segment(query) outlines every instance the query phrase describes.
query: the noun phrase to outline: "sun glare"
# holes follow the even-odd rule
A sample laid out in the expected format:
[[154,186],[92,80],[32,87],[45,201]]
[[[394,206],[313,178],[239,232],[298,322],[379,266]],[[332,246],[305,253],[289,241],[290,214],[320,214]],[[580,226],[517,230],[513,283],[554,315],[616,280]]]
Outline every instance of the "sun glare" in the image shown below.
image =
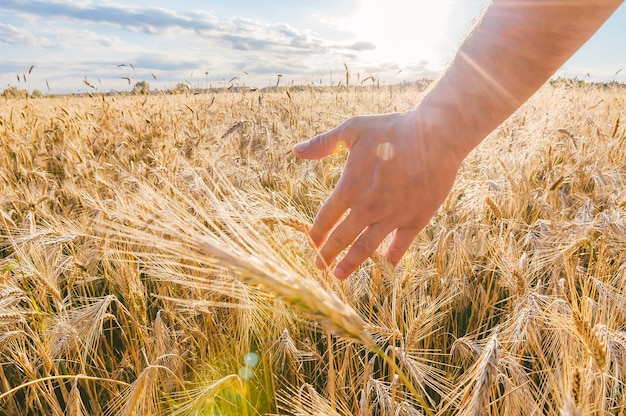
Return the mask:
[[400,66],[422,61],[439,61],[445,53],[445,45],[442,49],[444,36],[448,21],[451,4],[451,0],[387,0],[383,2],[372,0],[361,0],[358,8],[350,19],[346,23],[346,29],[352,31],[359,40],[370,42],[376,45],[376,49],[367,52],[367,58],[381,62],[396,63]]

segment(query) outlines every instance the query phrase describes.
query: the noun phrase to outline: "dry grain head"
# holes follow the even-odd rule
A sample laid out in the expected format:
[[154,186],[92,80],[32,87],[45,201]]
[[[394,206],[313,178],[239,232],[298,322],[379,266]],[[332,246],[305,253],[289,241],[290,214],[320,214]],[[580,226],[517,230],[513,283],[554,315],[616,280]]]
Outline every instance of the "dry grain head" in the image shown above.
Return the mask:
[[242,253],[227,249],[211,239],[199,237],[194,242],[192,246],[198,254],[208,257],[217,264],[235,272],[242,280],[249,284],[262,286],[266,290],[274,294],[284,301],[310,314],[314,315],[317,321],[325,326],[335,334],[355,341],[370,347],[376,346],[370,334],[365,330],[365,323],[352,307],[340,300],[338,296],[323,289],[317,282],[305,277],[291,275],[277,267],[258,258],[251,257]]

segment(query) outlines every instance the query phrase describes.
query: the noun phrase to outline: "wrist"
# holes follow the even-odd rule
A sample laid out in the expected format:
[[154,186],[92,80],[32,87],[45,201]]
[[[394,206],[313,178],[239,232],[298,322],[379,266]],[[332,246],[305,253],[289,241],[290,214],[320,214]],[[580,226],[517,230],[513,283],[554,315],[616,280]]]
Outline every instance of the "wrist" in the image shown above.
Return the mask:
[[427,139],[437,141],[459,166],[465,158],[484,138],[490,132],[484,127],[483,122],[480,118],[471,114],[470,109],[466,108],[455,100],[443,96],[437,91],[433,90],[412,110],[417,121],[419,130]]

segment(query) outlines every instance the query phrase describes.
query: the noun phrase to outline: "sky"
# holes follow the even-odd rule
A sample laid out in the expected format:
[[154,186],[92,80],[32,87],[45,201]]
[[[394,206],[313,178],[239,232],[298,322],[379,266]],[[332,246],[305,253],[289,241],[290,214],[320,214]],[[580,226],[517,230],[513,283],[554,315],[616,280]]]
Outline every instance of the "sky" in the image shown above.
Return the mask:
[[[336,84],[345,81],[345,65],[351,70],[351,84],[368,83],[374,78],[383,85],[437,76],[446,66],[463,37],[469,32],[488,0],[317,0],[313,1],[273,0],[168,1],[164,0],[0,0],[0,92],[10,86],[49,93],[129,91],[137,81],[147,81],[152,89],[172,88],[182,82],[196,88],[236,86],[261,87],[280,84]],[[626,81],[626,6],[622,6],[589,42],[560,69],[556,75],[600,81]]]

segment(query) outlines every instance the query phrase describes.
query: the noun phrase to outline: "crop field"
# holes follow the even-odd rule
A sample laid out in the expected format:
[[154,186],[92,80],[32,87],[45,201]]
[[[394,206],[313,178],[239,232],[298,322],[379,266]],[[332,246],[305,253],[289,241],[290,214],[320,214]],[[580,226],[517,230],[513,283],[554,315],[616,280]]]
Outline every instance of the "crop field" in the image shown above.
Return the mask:
[[0,98],[0,415],[488,415],[626,415],[626,90],[620,85],[603,86],[564,81],[548,84],[465,159],[451,194],[394,270],[376,253],[344,282],[314,267],[315,250],[308,245],[307,229],[340,176],[347,154],[339,152],[321,161],[298,161],[289,150],[295,143],[329,129],[352,115],[404,111],[418,102],[425,86],[419,84],[364,88],[302,88],[171,95],[34,98]]

